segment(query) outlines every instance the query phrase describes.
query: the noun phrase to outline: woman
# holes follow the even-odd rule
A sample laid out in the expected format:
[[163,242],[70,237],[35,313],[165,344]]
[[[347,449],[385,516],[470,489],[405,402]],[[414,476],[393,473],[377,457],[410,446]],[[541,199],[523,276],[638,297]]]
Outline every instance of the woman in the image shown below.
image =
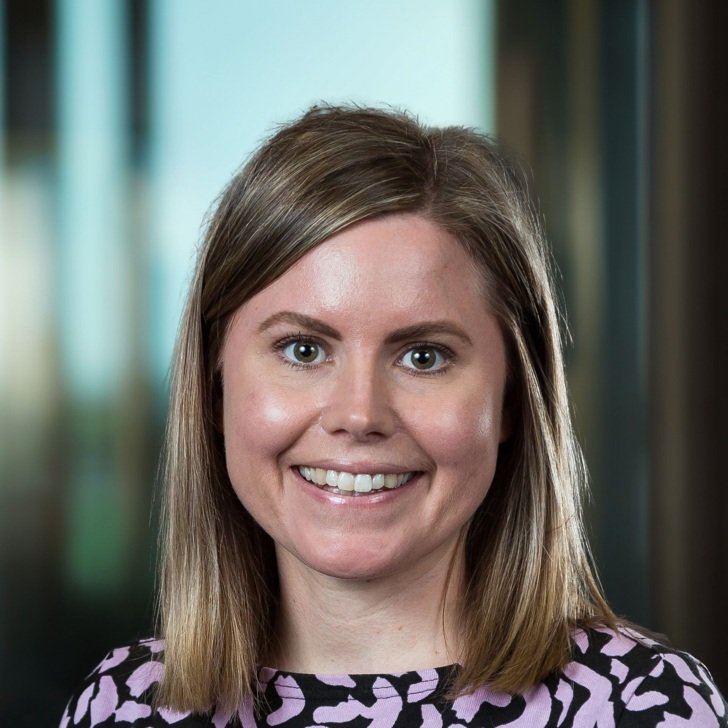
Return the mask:
[[522,184],[486,139],[467,129],[426,129],[404,115],[358,108],[315,108],[271,138],[227,187],[211,220],[198,262],[178,342],[166,452],[166,489],[160,606],[160,638],[113,651],[69,705],[62,725],[223,726],[238,719],[245,725],[451,726],[726,725],[726,706],[701,663],[628,630],[610,612],[589,563],[578,504],[585,477],[570,419],[548,254]]

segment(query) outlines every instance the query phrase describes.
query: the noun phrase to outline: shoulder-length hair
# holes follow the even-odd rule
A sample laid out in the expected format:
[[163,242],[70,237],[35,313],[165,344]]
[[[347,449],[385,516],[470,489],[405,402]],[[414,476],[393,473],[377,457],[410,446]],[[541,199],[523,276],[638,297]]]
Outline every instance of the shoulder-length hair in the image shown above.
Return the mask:
[[271,643],[278,593],[272,542],[236,499],[226,471],[223,438],[219,424],[221,403],[220,358],[228,324],[235,310],[280,276],[309,251],[351,224],[378,216],[407,212],[425,216],[453,235],[471,255],[486,282],[490,305],[500,323],[508,354],[507,396],[513,434],[500,448],[493,485],[469,524],[464,540],[467,583],[459,602],[464,650],[455,690],[462,692],[484,684],[509,692],[521,692],[570,660],[572,630],[581,625],[615,622],[592,570],[582,527],[580,501],[585,479],[582,457],[573,432],[563,366],[560,319],[556,305],[548,250],[522,180],[487,138],[465,127],[427,128],[406,114],[365,108],[314,107],[298,120],[277,130],[226,187],[210,220],[182,320],[175,357],[167,436],[159,608],[162,637],[166,640],[165,673],[158,692],[159,703],[178,709],[204,711],[215,705],[233,707],[256,694],[256,668]]

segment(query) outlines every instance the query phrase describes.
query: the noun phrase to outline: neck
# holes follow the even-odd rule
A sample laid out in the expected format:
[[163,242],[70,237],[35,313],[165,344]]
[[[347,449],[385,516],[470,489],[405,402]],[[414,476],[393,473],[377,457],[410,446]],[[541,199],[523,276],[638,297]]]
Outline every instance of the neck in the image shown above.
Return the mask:
[[281,594],[276,633],[279,639],[268,661],[271,666],[291,672],[329,674],[367,674],[400,672],[452,664],[458,660],[457,597],[462,587],[462,559],[453,552],[435,557],[428,563],[420,563],[415,570],[366,580],[340,579],[314,571],[283,550],[278,551]]

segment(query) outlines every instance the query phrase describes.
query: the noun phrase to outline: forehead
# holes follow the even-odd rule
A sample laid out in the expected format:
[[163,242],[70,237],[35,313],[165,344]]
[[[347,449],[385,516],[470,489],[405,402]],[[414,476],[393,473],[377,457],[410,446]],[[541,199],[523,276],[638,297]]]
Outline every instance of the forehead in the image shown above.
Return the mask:
[[306,254],[290,269],[244,305],[241,309],[253,313],[276,307],[297,310],[306,307],[311,315],[343,313],[348,316],[385,312],[394,317],[461,315],[473,310],[483,311],[486,307],[483,276],[463,245],[440,226],[421,215],[399,214],[363,221],[336,234]]

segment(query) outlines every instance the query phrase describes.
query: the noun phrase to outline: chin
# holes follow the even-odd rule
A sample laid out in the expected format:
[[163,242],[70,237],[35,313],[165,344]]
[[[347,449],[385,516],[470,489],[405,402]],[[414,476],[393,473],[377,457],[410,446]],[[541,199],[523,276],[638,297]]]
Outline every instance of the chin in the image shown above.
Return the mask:
[[326,576],[346,580],[353,580],[370,581],[377,578],[386,576],[397,570],[392,554],[379,550],[374,553],[367,553],[365,549],[357,548],[355,544],[349,544],[343,547],[305,552],[293,554],[294,558],[310,569]]
[[388,575],[384,565],[376,564],[347,564],[325,563],[317,567],[313,567],[320,573],[329,577],[343,580],[354,581],[371,581]]

